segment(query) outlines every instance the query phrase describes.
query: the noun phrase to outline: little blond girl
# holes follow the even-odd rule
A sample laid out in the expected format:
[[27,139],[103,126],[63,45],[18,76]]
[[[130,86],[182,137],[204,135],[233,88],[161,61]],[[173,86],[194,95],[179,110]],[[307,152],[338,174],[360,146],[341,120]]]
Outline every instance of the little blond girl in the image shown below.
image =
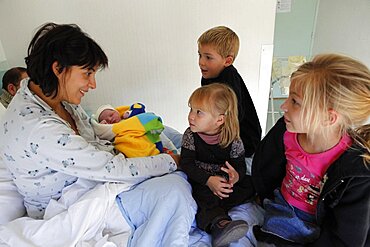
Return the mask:
[[278,244],[296,243],[305,244],[310,243],[314,246],[370,246],[370,210],[370,126],[368,121],[370,114],[370,71],[365,65],[349,57],[333,54],[316,55],[313,60],[302,65],[292,75],[289,96],[281,107],[285,114],[262,141],[254,158],[252,171],[255,187],[261,199],[268,198],[264,200],[265,220],[261,228],[257,227],[253,228],[257,240]]
[[246,175],[245,153],[243,144],[239,136],[239,126],[237,112],[237,99],[235,94],[226,84],[214,83],[196,89],[190,97],[189,102],[190,111],[188,117],[190,127],[184,132],[182,143],[180,166],[187,175],[193,189],[193,196],[198,205],[198,211],[196,217],[198,227],[212,235],[212,246],[224,246],[243,237],[248,229],[247,223],[242,220],[232,221],[227,213],[229,209],[244,202],[255,194],[251,183],[251,178]]

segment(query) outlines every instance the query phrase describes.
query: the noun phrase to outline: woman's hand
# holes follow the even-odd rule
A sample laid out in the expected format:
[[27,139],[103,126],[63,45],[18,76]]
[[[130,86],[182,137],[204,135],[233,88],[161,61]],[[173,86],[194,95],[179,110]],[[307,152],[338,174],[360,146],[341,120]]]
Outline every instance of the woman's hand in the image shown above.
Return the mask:
[[221,170],[227,173],[229,177],[229,181],[228,181],[231,186],[232,186],[239,181],[239,175],[237,171],[226,161],[225,163],[226,167],[221,167]]
[[215,195],[219,197],[221,199],[229,197],[229,194],[233,192],[232,187],[233,187],[230,183],[229,184],[225,178],[218,176],[210,176],[206,184],[214,194]]

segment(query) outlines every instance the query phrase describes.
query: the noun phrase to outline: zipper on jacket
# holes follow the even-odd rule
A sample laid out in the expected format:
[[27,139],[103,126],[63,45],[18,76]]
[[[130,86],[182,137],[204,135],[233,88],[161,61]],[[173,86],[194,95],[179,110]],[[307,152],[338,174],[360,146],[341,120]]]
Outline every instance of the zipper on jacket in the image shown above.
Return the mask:
[[319,214],[321,210],[320,211],[321,206],[324,206],[324,202],[327,196],[338,188],[344,181],[343,179],[340,179],[340,181],[333,185],[332,188],[328,189],[328,191],[321,195],[320,196],[317,206],[316,215],[316,221],[319,222]]

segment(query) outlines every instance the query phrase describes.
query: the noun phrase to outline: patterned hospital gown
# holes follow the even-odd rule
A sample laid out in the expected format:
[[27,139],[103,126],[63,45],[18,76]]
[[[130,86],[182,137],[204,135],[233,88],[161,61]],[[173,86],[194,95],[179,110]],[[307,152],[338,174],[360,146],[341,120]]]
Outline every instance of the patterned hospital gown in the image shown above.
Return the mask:
[[12,177],[20,192],[23,196],[28,215],[35,218],[42,218],[45,209],[51,199],[58,199],[61,195],[63,188],[75,182],[79,177],[92,180],[128,183],[134,184],[152,176],[156,176],[171,172],[177,168],[172,158],[166,154],[149,157],[127,159],[122,154],[114,155],[112,145],[97,138],[90,124],[88,116],[80,105],[73,105],[63,102],[66,109],[75,121],[78,129],[79,135],[75,133],[67,122],[59,117],[46,103],[28,89],[28,81],[24,80],[19,91],[13,99],[7,111],[0,122],[0,154],[11,173]]

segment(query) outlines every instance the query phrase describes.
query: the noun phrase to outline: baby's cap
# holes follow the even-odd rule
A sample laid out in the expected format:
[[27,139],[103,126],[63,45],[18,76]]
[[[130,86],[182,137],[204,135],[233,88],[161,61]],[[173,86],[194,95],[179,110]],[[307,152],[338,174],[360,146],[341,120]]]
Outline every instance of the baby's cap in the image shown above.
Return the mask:
[[96,117],[98,122],[100,121],[100,115],[103,111],[108,109],[112,110],[117,111],[114,107],[108,104],[104,105],[103,105],[98,108],[95,114]]

